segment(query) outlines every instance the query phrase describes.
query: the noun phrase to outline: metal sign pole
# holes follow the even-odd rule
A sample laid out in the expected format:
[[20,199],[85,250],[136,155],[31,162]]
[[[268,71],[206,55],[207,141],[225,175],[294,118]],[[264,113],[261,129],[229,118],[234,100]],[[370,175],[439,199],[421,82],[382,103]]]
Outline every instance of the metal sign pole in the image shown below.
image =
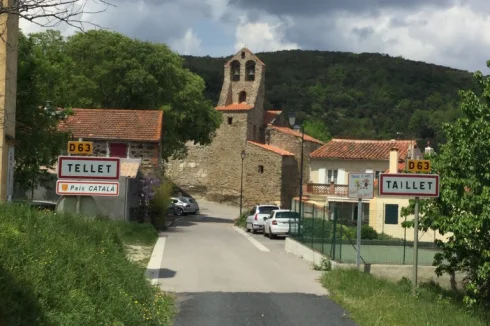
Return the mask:
[[360,253],[361,241],[361,228],[362,208],[362,199],[358,197],[358,205],[357,224],[357,254],[356,261],[357,269],[360,270],[360,263],[361,257]]
[[416,295],[417,282],[418,262],[418,231],[419,209],[419,197],[415,197],[415,202],[414,223],[414,232],[413,263],[413,276],[412,283],[413,281],[412,294]]

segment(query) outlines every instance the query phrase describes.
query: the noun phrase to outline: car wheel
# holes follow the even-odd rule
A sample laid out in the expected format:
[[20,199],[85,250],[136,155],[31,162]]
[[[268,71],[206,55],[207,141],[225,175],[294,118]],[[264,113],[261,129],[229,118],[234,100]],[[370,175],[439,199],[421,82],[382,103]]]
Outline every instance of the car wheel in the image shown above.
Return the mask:
[[252,234],[256,234],[257,232],[257,230],[253,228],[253,224],[251,227],[251,230]]
[[181,216],[184,215],[184,212],[182,208],[176,208],[175,213],[177,216]]
[[264,226],[263,235],[265,237],[267,237],[267,235],[265,227]]
[[271,232],[273,231],[269,231],[269,237],[270,239],[274,239],[275,237],[275,235]]

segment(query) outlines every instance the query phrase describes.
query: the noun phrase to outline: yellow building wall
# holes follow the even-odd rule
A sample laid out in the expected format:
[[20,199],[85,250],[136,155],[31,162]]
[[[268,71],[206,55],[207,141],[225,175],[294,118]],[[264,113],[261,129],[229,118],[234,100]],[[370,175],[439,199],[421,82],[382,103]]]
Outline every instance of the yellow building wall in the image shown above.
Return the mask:
[[[383,233],[396,238],[404,239],[405,235],[407,241],[414,241],[414,232],[413,228],[403,228],[401,224],[405,221],[411,221],[415,217],[412,215],[401,218],[401,209],[409,205],[409,197],[382,196],[376,195],[379,189],[375,189],[375,196],[370,202],[369,225],[375,229],[379,233]],[[398,224],[385,224],[385,204],[398,204]],[[449,235],[442,236],[439,232],[430,230],[426,232],[419,230],[419,241],[424,242],[432,242],[436,239],[446,241]]]

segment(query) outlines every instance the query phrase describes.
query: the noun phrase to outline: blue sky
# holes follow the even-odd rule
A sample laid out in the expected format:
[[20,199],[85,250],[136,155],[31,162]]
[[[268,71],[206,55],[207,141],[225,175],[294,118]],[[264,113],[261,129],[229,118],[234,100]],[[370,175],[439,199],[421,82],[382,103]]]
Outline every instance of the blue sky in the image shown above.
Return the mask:
[[[80,18],[95,25],[117,31],[134,38],[168,44],[174,50],[181,54],[208,55],[215,57],[229,56],[245,45],[254,52],[273,51],[288,49],[307,49],[358,52],[376,52],[473,71],[480,70],[487,74],[486,62],[490,56],[490,1],[483,0],[290,0],[108,0],[115,5],[98,14],[85,14]],[[27,33],[42,30],[39,26],[21,20],[21,28]],[[87,3],[87,10],[105,8],[96,0],[78,0]],[[75,28],[62,24],[57,27],[66,35],[74,34]]]

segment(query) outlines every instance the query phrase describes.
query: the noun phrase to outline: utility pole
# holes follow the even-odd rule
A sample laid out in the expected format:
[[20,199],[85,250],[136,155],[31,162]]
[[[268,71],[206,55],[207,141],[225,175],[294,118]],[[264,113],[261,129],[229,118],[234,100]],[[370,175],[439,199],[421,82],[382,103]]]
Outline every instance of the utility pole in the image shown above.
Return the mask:
[[[0,135],[0,202],[10,201],[12,199],[14,184],[13,176],[14,174],[14,156],[15,134],[16,99],[17,87],[17,66],[18,58],[17,49],[19,30],[19,16],[4,14],[0,16],[0,31],[1,35],[0,46],[0,125],[1,130]],[[17,0],[2,0],[2,5],[6,8],[14,6]]]

